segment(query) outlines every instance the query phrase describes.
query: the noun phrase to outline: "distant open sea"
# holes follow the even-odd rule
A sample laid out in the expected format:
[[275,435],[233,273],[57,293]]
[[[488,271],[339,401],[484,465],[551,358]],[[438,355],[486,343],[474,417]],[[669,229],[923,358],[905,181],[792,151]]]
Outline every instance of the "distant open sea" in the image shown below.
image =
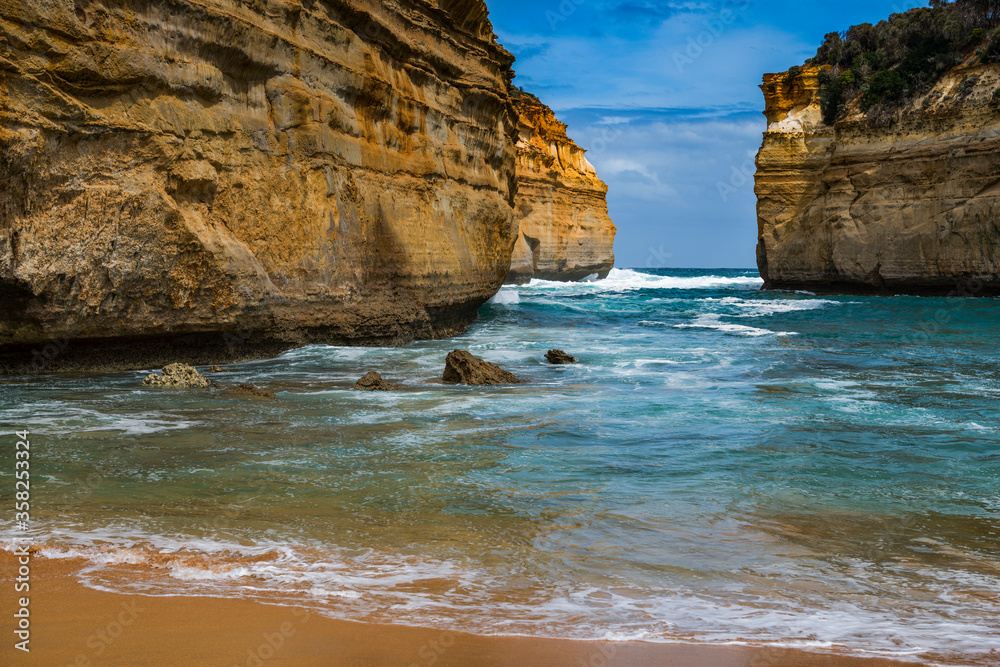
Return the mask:
[[[760,290],[760,278],[750,270],[616,270],[604,281],[575,284],[543,282],[503,289],[464,336],[394,350],[310,346],[211,377],[223,384],[256,383],[277,391],[275,401],[230,398],[219,392],[140,388],[144,373],[7,378],[0,382],[0,427],[5,436],[0,503],[12,507],[14,430],[32,431],[33,539],[50,558],[84,557],[91,564],[80,577],[95,588],[153,594],[234,596],[316,609],[332,617],[500,634],[768,645],[966,665],[1000,665],[1000,299],[829,296]],[[520,386],[473,388],[426,382],[441,376],[448,351],[464,348],[529,380]],[[370,369],[405,387],[397,393],[361,393],[349,386]],[[580,365],[554,367],[542,357],[552,347],[577,355]],[[0,541],[9,546],[15,535],[6,521]]]

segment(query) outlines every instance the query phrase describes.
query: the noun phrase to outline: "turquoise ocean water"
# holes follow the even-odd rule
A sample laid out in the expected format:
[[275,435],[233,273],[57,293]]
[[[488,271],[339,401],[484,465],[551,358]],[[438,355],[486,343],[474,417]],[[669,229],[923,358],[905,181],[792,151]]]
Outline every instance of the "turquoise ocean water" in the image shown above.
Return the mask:
[[[223,384],[253,382],[277,391],[277,401],[234,399],[217,392],[140,388],[143,373],[17,378],[0,383],[0,428],[32,431],[33,539],[47,558],[87,558],[83,580],[93,587],[153,594],[238,596],[312,608],[334,617],[438,627],[494,634],[780,645],[953,664],[986,665],[1000,661],[1000,300],[835,296],[762,291],[755,271],[615,271],[603,282],[505,287],[464,336],[397,349],[308,347],[212,377]],[[438,383],[449,350],[464,348],[529,380],[525,385],[496,388],[451,387]],[[352,392],[349,385],[370,369],[405,387],[395,394]],[[13,494],[13,435],[7,437],[0,499],[6,505]],[[552,347],[578,355],[579,365],[553,368],[542,357]],[[16,534],[5,526],[0,539],[9,545]]]

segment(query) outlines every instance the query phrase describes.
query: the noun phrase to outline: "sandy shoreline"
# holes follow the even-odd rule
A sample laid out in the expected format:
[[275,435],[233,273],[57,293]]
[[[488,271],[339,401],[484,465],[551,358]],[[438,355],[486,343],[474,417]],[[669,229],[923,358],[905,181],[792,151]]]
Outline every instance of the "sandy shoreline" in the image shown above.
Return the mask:
[[798,651],[633,642],[609,643],[510,637],[490,637],[428,629],[336,621],[300,610],[235,599],[184,597],[144,597],[95,591],[78,584],[75,575],[82,562],[31,558],[31,654],[15,650],[14,617],[19,595],[14,590],[18,562],[9,552],[0,552],[0,578],[2,610],[0,665],[80,666],[207,665],[230,667],[361,665],[460,667],[481,665],[542,667],[689,665],[695,667],[848,666],[869,667],[909,664],[894,661],[813,654]]

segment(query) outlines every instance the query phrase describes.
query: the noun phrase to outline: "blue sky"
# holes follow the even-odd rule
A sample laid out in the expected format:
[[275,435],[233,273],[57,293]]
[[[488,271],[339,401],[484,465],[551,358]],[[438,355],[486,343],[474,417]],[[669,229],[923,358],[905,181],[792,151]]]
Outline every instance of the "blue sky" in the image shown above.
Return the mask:
[[825,34],[864,22],[875,22],[925,2],[854,0],[818,4],[786,1],[730,0],[719,2],[636,0],[487,0],[500,42],[518,57],[516,84],[540,96],[570,128],[568,133],[584,148],[609,188],[609,208],[619,230],[616,246],[619,267],[751,267],[755,266],[756,220],[752,162],[765,128],[760,82],[763,73],[783,71],[814,55]]

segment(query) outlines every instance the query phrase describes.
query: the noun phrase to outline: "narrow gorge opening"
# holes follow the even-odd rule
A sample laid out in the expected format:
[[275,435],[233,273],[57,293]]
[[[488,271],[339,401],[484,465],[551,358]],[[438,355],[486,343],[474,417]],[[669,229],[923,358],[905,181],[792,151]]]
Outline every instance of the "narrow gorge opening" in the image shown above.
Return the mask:
[[532,258],[532,265],[533,271],[537,272],[540,264],[540,248],[541,244],[539,239],[531,237],[523,233],[522,235],[531,252]]

